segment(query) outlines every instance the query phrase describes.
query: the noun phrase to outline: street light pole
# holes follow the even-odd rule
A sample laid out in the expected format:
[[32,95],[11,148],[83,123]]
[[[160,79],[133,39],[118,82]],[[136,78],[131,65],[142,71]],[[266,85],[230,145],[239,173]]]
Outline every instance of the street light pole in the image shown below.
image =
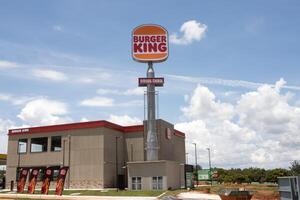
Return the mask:
[[188,164],[188,154],[190,153],[186,153],[186,164]]
[[209,166],[210,178],[211,186],[212,184],[212,178],[211,165],[211,159],[210,152],[210,148],[207,148],[208,152],[209,160]]
[[198,175],[197,162],[197,152],[196,143],[193,143],[195,147],[195,158],[196,172],[196,181],[198,187]]
[[116,136],[116,187],[118,192],[118,184],[119,186],[118,181],[118,142],[119,136]]

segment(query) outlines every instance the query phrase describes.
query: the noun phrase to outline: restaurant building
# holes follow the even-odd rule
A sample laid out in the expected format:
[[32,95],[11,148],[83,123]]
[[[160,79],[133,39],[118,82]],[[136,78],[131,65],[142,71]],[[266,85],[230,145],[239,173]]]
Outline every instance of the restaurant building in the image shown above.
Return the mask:
[[[18,177],[18,171],[23,168],[39,168],[40,171],[36,188],[38,190],[41,186],[46,167],[52,167],[54,172],[52,180],[55,181],[60,167],[65,166],[70,167],[65,182],[65,188],[74,189],[85,189],[122,188],[126,187],[131,190],[160,190],[180,188],[185,186],[184,170],[185,166],[185,134],[179,131],[174,129],[174,125],[158,118],[156,121],[156,128],[159,147],[158,156],[158,160],[152,161],[146,161],[146,149],[145,151],[147,128],[145,120],[143,125],[127,126],[123,126],[106,121],[95,121],[36,127],[9,130],[8,137],[8,146],[6,184],[9,189],[12,180],[16,184]],[[56,183],[51,183],[50,188],[54,188]]]

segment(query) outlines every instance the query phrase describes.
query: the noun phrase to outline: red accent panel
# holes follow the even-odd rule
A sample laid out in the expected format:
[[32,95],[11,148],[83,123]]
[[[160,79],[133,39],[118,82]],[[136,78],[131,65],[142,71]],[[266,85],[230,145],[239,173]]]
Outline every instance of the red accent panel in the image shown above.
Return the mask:
[[142,130],[144,129],[143,125],[127,126],[122,126],[103,120],[99,121],[95,121],[85,122],[75,123],[65,124],[46,126],[35,127],[25,128],[13,129],[9,130],[9,135],[30,134],[48,132],[64,131],[71,130],[79,129],[90,128],[104,127],[120,131],[125,133],[130,132],[144,131]]
[[174,135],[181,137],[184,137],[185,139],[185,133],[181,132],[177,130],[175,130]]
[[144,131],[144,126],[142,125],[136,125],[132,126],[124,126],[123,129],[124,127],[124,131],[125,133],[132,132]]
[[[104,127],[116,130],[125,133],[135,132],[144,131],[144,126],[142,125],[127,126],[123,126],[103,120],[99,121],[81,122],[77,123],[63,124],[47,126],[33,127],[28,128],[10,129],[8,133],[8,135],[16,135],[25,134],[23,135],[30,134],[39,133],[50,132],[63,131],[80,129],[91,128]],[[185,137],[185,134],[179,131],[175,130],[175,131],[174,135],[182,137]]]

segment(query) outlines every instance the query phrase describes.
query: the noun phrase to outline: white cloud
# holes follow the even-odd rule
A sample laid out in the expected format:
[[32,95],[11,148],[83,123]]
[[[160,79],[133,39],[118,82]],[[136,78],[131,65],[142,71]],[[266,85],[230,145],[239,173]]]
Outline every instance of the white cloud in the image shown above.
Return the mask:
[[8,61],[0,60],[0,70],[4,69],[8,69],[17,68],[18,66],[18,64],[13,62]]
[[140,94],[140,96],[144,95],[144,93],[145,89],[141,87],[136,87],[138,88],[128,89],[126,91],[125,90],[123,94],[126,95],[134,95],[139,96]]
[[[196,83],[210,85],[218,85],[232,87],[238,87],[252,89],[256,89],[261,86],[265,85],[268,83],[259,83],[241,80],[232,80],[224,79],[209,77],[194,77],[188,76],[174,75],[166,74],[166,76],[173,80],[185,82],[190,83]],[[296,90],[300,90],[300,86],[287,85],[285,84],[281,87],[285,89]],[[269,84],[268,85],[275,87],[275,85]]]
[[0,101],[4,101],[9,102],[15,105],[22,105],[29,101],[34,99],[35,97],[18,96],[17,96],[9,94],[0,93]]
[[47,79],[53,81],[66,81],[68,78],[64,73],[57,71],[49,69],[37,69],[33,70],[33,75],[38,78],[43,79]]
[[59,25],[55,25],[51,28],[56,31],[61,32],[63,31],[63,27]]
[[141,100],[133,100],[129,101],[123,102],[117,104],[116,106],[127,107],[134,107],[143,106],[143,103],[145,103]]
[[31,126],[44,125],[56,124],[67,123],[73,121],[67,116],[68,112],[67,105],[64,103],[59,101],[51,100],[44,98],[40,98],[31,101],[27,103],[21,111],[21,112],[18,116],[19,118],[23,120],[24,123],[26,123]]
[[78,82],[87,84],[94,83],[97,81],[91,78],[80,78],[79,77]]
[[290,93],[284,93],[280,90],[285,87],[285,81],[281,79],[273,85],[263,85],[258,87],[257,90],[242,94],[235,104],[231,104],[223,102],[217,101],[215,95],[206,87],[198,85],[187,102],[188,104],[183,109],[183,114],[190,120],[176,124],[176,128],[186,133],[187,151],[189,153],[190,163],[194,163],[194,149],[193,142],[197,143],[199,163],[207,168],[207,147],[212,148],[212,160],[214,166],[225,167],[247,167],[252,166],[272,168],[273,167],[287,167],[292,160],[298,159],[296,155],[300,152],[299,145],[300,147],[300,107],[290,102],[293,97]]
[[198,22],[195,20],[191,20],[182,24],[180,31],[183,35],[180,37],[175,33],[171,35],[170,36],[170,42],[175,44],[184,45],[190,44],[195,41],[199,41],[204,37],[207,30],[207,25],[200,23],[202,22]]
[[139,118],[133,117],[131,117],[127,115],[120,115],[122,116],[114,115],[110,115],[108,121],[121,125],[125,126],[132,125],[137,125],[142,124],[142,122]]
[[105,89],[101,88],[97,90],[97,93],[101,95],[105,95],[110,94],[117,95],[121,93],[121,91],[114,89]]
[[9,120],[5,120],[0,118],[0,153],[7,153],[7,140],[8,142],[7,134],[9,129],[12,128],[13,128],[14,124],[13,122]]
[[212,119],[216,120],[219,119],[223,120],[232,118],[234,114],[234,109],[232,105],[230,104],[224,103],[217,101],[214,94],[206,87],[199,85],[198,85],[189,101],[189,105],[187,107],[183,107],[182,110],[185,116],[186,116],[192,119]]
[[85,99],[79,103],[83,106],[94,107],[128,107],[141,106],[143,105],[143,101],[139,100],[134,100],[123,102],[115,102],[115,100],[111,98],[103,97],[91,97],[93,98]]
[[105,89],[101,88],[97,90],[97,93],[101,95],[105,95],[109,94],[116,95],[135,96],[142,96],[144,93],[144,89],[140,87],[136,87],[138,88],[133,88],[127,89],[124,91],[125,90],[109,89]]
[[94,97],[92,98],[83,100],[80,104],[84,106],[95,107],[112,107],[114,104],[114,99],[103,97]]

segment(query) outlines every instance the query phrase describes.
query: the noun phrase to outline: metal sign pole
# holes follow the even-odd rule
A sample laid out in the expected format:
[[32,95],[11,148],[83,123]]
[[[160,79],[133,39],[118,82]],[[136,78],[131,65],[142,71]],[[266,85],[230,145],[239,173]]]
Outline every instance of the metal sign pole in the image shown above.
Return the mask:
[[[151,83],[147,84],[147,141],[146,148],[147,160],[158,160],[158,143],[157,139],[156,128],[155,101],[155,84]],[[147,78],[155,78],[155,76],[152,62],[148,62]]]

